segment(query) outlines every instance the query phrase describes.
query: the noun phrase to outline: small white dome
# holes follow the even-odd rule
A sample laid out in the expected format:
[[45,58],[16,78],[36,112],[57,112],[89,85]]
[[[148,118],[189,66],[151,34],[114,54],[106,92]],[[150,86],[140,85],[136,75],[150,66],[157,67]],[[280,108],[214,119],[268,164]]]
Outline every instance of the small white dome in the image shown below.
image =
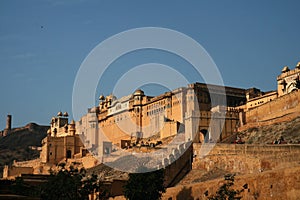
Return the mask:
[[144,93],[141,89],[137,89],[134,93],[134,96],[143,96],[144,94]]
[[282,69],[282,73],[284,73],[290,71],[289,67],[287,66],[286,66]]
[[63,115],[64,117],[68,117],[68,115],[69,117],[68,112],[64,112]]

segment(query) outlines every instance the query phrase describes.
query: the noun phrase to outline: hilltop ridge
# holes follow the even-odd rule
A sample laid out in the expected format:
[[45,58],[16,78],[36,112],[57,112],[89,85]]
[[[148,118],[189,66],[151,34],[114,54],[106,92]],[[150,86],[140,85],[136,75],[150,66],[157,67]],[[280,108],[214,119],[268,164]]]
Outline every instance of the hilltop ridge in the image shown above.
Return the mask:
[[39,150],[30,147],[40,147],[42,139],[46,137],[49,126],[42,126],[35,123],[29,123],[23,127],[14,128],[10,130],[10,133],[6,136],[0,137],[0,177],[2,177],[3,167],[8,164],[12,164],[14,160],[18,161],[22,161],[34,159],[39,157]]
[[236,135],[239,137],[244,141],[249,144],[271,144],[275,141],[284,140],[281,142],[292,144],[299,144],[300,140],[300,117],[297,117],[292,120],[284,122],[274,123],[274,124],[256,127],[253,127],[243,131],[240,132]]

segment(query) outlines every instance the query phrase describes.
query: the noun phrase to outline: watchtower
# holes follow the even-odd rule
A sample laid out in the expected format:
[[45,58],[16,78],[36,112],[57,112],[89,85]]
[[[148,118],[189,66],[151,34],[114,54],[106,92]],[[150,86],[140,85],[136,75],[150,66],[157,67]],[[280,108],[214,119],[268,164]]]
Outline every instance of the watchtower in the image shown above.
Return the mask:
[[3,132],[3,136],[5,136],[9,134],[11,130],[12,119],[12,115],[7,115],[6,123],[6,127]]

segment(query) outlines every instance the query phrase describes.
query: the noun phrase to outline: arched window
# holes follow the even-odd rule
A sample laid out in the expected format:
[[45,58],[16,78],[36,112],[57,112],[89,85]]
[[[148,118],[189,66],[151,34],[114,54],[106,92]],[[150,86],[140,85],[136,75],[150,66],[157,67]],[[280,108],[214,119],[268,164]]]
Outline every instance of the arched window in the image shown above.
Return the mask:
[[67,150],[66,154],[66,158],[71,158],[72,153],[71,150]]

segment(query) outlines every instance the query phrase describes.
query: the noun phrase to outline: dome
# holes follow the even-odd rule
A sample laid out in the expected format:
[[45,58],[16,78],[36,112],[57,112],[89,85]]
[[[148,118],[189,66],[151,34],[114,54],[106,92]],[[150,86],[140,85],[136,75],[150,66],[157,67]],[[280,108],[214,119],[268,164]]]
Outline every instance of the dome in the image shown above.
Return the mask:
[[69,117],[68,112],[64,112],[63,115],[64,117],[68,117],[68,115]]
[[73,119],[70,123],[70,125],[75,125],[75,121]]
[[99,100],[105,100],[105,97],[102,95],[100,95]]
[[144,93],[141,89],[137,89],[134,93],[134,96],[143,96],[144,94]]
[[62,116],[63,115],[61,111],[57,113],[57,116]]
[[300,62],[298,62],[296,66],[297,69],[300,69]]
[[282,69],[282,73],[284,73],[290,71],[289,67],[287,66],[286,66]]

